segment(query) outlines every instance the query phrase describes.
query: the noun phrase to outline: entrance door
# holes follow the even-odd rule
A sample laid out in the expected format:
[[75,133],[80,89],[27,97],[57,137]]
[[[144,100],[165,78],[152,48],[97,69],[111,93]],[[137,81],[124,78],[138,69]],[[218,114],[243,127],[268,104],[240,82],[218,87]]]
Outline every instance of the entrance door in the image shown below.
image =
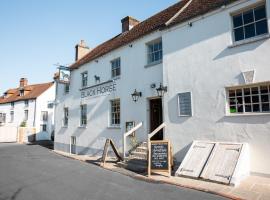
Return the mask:
[[70,148],[71,154],[76,154],[76,137],[75,136],[71,136],[71,148],[70,146],[71,150]]
[[[162,99],[160,98],[156,99],[151,99],[150,102],[150,132],[154,131],[157,127],[163,123],[162,105]],[[151,138],[151,140],[163,140],[163,129],[162,129]]]

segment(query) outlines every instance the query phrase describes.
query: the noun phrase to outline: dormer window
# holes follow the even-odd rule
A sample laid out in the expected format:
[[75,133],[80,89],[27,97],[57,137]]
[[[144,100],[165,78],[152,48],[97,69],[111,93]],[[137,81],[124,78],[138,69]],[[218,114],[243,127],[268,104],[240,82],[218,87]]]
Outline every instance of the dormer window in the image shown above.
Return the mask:
[[21,93],[18,95],[23,96],[24,96],[24,90],[22,88],[19,92]]

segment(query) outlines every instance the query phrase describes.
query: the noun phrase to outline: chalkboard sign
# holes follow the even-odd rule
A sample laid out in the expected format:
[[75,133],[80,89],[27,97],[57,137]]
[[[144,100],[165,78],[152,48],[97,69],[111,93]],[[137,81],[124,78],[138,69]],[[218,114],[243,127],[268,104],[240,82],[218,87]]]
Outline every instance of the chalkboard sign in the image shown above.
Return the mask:
[[149,163],[148,166],[149,166],[148,173],[150,176],[151,172],[166,171],[170,174],[171,172],[171,164],[170,160],[171,155],[170,150],[170,144],[169,140],[162,140],[158,141],[150,141],[149,147],[150,147]]

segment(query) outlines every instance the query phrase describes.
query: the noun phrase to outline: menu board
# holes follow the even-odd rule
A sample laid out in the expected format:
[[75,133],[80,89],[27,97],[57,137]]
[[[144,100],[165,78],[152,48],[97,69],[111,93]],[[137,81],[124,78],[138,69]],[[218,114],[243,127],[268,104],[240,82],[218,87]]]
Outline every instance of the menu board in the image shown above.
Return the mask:
[[149,154],[150,152],[149,159],[149,164],[148,173],[150,177],[151,173],[152,172],[159,172],[157,171],[164,172],[168,172],[168,173],[170,177],[171,171],[171,165],[170,161],[171,159],[170,144],[169,140],[161,140],[157,141],[150,141],[149,147],[150,149]]
[[168,151],[169,147],[167,142],[160,142],[158,143],[151,143],[151,169],[154,170],[168,170],[168,165],[169,161],[168,156]]

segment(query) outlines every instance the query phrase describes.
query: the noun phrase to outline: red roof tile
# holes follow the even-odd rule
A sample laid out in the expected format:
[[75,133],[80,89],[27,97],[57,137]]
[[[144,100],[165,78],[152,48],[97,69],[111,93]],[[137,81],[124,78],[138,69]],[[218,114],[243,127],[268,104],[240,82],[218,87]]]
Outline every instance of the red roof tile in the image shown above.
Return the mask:
[[[128,44],[152,32],[162,28],[166,28],[165,23],[177,14],[190,0],[183,0],[179,2],[158,13],[142,22],[137,25],[129,31],[122,33],[98,46],[91,51],[82,58],[70,66],[71,69],[75,69],[84,64],[87,63],[120,47]],[[218,8],[225,4],[229,4],[238,0],[193,0],[189,6],[185,9],[173,20],[171,22],[168,26],[172,26],[189,20],[195,17],[205,14]]]
[[8,96],[6,97],[2,96],[1,98],[0,96],[0,104],[8,103],[17,101],[33,99],[37,98],[39,96],[49,88],[53,85],[53,82],[49,82],[49,83],[38,84],[32,85],[28,85],[24,87],[25,94],[23,95],[25,96],[20,96],[20,90],[21,88],[10,89],[5,92]]

